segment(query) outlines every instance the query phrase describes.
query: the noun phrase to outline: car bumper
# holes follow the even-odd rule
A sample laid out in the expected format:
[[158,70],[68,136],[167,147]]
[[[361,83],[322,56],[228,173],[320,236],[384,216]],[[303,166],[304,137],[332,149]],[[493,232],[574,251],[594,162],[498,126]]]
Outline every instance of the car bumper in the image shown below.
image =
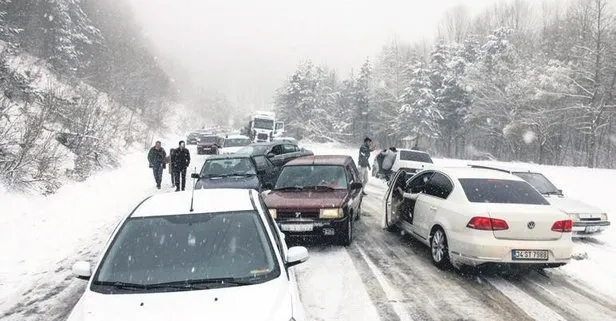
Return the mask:
[[573,224],[572,231],[574,236],[594,235],[602,232],[608,228],[612,224],[608,221],[574,221]]
[[217,154],[217,150],[215,148],[203,147],[198,147],[197,150],[198,154]]
[[280,229],[285,235],[295,237],[302,237],[311,238],[337,236],[341,234],[344,234],[343,229],[347,226],[349,217],[347,216],[340,219],[299,219],[283,218],[275,219]]
[[[455,265],[460,265],[477,266],[488,263],[511,264],[536,265],[552,265],[565,264],[569,262],[571,258],[572,248],[572,242],[569,237],[564,236],[557,240],[539,241],[505,240],[495,239],[491,233],[481,233],[485,231],[472,232],[476,235],[460,234],[460,237],[454,237],[450,242],[450,253],[452,261]],[[512,250],[546,250],[548,253],[548,260],[514,260],[512,257]]]

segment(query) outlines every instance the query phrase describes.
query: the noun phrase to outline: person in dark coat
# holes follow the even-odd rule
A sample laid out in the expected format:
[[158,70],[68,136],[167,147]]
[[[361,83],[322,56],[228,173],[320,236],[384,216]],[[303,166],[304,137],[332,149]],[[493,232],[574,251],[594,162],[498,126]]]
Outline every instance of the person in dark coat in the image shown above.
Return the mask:
[[186,182],[186,177],[187,169],[190,164],[190,154],[189,150],[185,148],[185,142],[180,140],[179,146],[174,152],[171,158],[171,162],[173,166],[174,176],[175,181],[176,191],[185,190]]
[[154,147],[151,148],[148,154],[149,167],[152,168],[154,177],[156,184],[157,188],[160,189],[162,180],[162,173],[166,166],[166,152],[162,147],[160,141],[157,141]]
[[171,148],[168,156],[167,157],[167,163],[169,170],[170,177],[171,179],[171,183],[173,187],[176,187],[175,183],[175,179],[174,175],[175,173],[173,169],[172,161],[171,160],[175,151],[175,149],[173,148]]
[[[373,144],[372,145],[372,140],[368,137],[366,137],[362,146],[360,147],[358,160],[358,164],[360,168],[360,173],[363,186],[366,187],[368,181],[370,166],[369,160],[371,153],[375,148]],[[364,190],[363,195],[367,195]]]

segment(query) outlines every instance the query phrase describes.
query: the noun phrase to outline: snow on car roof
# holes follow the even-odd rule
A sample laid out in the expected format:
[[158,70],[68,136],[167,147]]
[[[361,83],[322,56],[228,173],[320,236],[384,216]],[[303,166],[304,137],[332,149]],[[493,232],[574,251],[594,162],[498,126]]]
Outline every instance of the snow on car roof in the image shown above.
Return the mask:
[[342,155],[315,155],[313,156],[306,156],[294,159],[288,162],[285,166],[306,165],[343,165],[347,163],[351,158],[350,156]]
[[153,195],[138,206],[130,217],[169,216],[167,215],[186,215],[202,213],[210,213],[254,210],[250,197],[250,191],[246,189],[201,189],[194,192],[194,211],[190,212],[191,197],[192,191],[174,192]]
[[518,167],[516,167],[512,165],[500,165],[502,164],[497,165],[487,164],[489,165],[479,164],[474,164],[472,163],[468,166],[473,166],[477,168],[481,168],[497,170],[513,172],[532,172],[530,169],[526,168],[526,169]]
[[419,153],[428,154],[430,154],[425,151],[418,150],[412,149],[397,148],[398,151],[409,151]]
[[437,169],[454,178],[461,179],[468,178],[494,179],[511,180],[522,181],[522,179],[514,175],[505,172],[489,169],[466,167],[447,167],[443,168]]
[[225,138],[230,139],[249,139],[249,137],[242,135],[229,135]]

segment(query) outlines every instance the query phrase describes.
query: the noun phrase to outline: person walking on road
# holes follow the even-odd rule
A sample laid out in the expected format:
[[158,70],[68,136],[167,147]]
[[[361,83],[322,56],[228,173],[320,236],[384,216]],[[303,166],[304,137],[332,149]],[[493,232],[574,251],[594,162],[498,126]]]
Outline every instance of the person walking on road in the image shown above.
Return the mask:
[[[366,137],[363,144],[360,148],[359,153],[358,164],[360,168],[360,172],[363,186],[366,187],[368,180],[371,167],[369,162],[369,158],[374,148],[372,144],[372,140],[368,137]],[[363,195],[367,195],[366,191],[362,191]]]
[[171,163],[173,164],[173,168],[175,183],[176,191],[185,190],[187,169],[190,164],[190,153],[188,149],[186,149],[184,141],[180,141],[179,146],[174,152],[171,158]]
[[151,148],[148,154],[149,167],[152,168],[154,177],[156,184],[157,188],[160,189],[162,180],[162,173],[166,166],[166,153],[162,146],[160,141],[157,141],[154,147]]
[[169,170],[170,177],[171,179],[171,183],[172,187],[176,187],[175,180],[175,173],[173,169],[173,165],[172,161],[171,161],[175,152],[175,148],[171,148],[169,152],[169,154],[166,159],[167,159],[167,163]]

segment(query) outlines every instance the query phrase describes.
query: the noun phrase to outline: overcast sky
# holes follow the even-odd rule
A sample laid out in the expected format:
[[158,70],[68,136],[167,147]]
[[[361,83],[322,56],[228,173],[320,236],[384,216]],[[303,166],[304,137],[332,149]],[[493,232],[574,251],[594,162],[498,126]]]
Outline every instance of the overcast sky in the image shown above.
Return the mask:
[[233,101],[240,101],[244,104],[251,100],[257,105],[270,102],[275,90],[300,61],[308,58],[317,63],[323,63],[335,68],[344,76],[353,68],[357,69],[367,56],[375,56],[385,42],[395,36],[404,41],[412,41],[432,38],[445,10],[460,3],[464,3],[473,11],[479,10],[495,0],[148,0],[130,0],[134,6],[136,15],[144,30],[153,41],[161,55],[175,65],[172,72],[186,76],[205,87],[223,92]]

